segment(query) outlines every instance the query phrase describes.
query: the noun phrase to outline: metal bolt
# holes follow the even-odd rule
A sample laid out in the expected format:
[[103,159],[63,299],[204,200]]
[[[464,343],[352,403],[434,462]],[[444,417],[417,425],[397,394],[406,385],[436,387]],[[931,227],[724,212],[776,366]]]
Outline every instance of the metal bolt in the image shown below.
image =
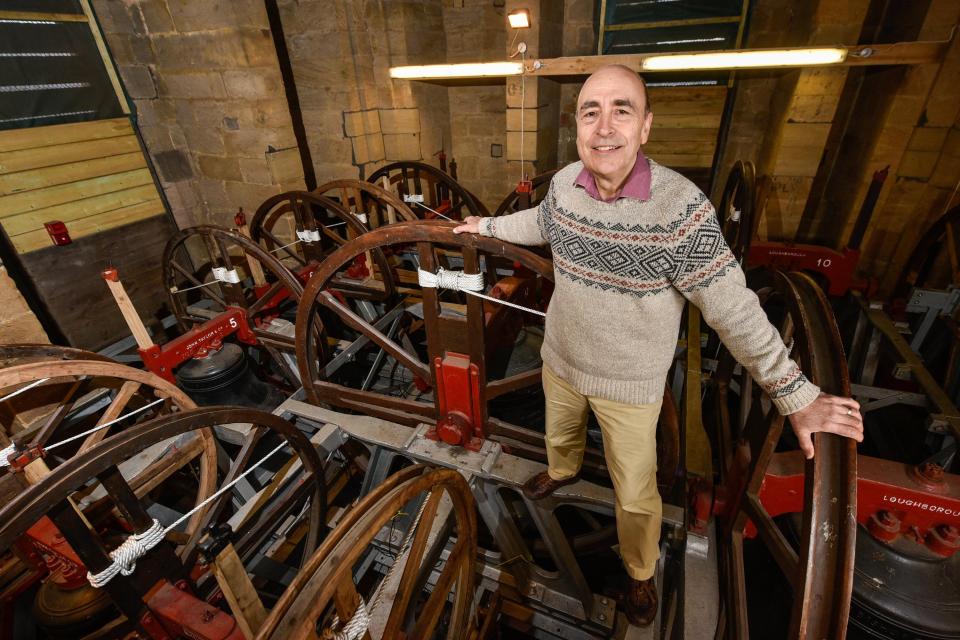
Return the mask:
[[597,616],[597,617],[599,621],[601,621],[602,622],[606,620],[606,618],[605,614],[601,613]]
[[878,515],[878,519],[885,525],[892,525],[897,524],[899,519],[890,512],[885,510],[881,510]]
[[935,463],[927,462],[921,465],[919,472],[922,477],[929,480],[938,481],[942,480],[944,472],[943,467]]
[[949,542],[953,542],[960,538],[960,530],[956,527],[952,525],[940,525],[936,528],[941,538]]
[[606,605],[608,604],[608,600],[605,598],[601,598],[600,602],[602,605]]

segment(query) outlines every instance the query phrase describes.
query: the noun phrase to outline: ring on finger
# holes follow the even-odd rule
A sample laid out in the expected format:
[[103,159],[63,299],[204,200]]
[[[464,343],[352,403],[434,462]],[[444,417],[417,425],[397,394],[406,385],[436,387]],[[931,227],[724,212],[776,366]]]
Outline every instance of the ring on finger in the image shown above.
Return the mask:
[[852,409],[848,408],[846,412],[847,417],[848,416],[852,416]]

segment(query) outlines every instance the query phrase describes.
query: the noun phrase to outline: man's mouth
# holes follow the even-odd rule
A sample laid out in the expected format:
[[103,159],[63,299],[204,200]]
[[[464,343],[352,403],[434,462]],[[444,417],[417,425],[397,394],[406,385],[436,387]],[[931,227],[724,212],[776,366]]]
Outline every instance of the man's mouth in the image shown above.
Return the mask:
[[596,151],[603,152],[607,152],[614,151],[622,147],[619,145],[599,145],[592,148]]

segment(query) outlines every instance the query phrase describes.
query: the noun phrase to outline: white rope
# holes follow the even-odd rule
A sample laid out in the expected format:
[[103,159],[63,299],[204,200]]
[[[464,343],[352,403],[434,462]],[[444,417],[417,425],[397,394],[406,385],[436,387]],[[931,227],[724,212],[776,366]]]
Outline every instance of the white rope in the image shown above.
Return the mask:
[[[296,233],[298,239],[269,251],[269,253],[275,253],[289,247],[302,242],[306,243],[319,242],[321,238],[320,232],[317,230],[298,230]],[[346,224],[346,222],[338,222],[336,223],[320,225],[327,229],[340,226]]]
[[272,250],[270,250],[270,253],[275,253],[288,247],[292,246],[301,242],[302,240],[299,239],[285,245],[283,245]]
[[484,287],[484,277],[482,273],[468,274],[458,271],[450,271],[440,268],[435,274],[418,267],[418,279],[420,286],[430,288],[438,288],[474,292],[482,291]]
[[435,214],[440,217],[452,222],[458,222],[451,218],[427,206],[421,202],[416,201],[412,202]]
[[16,396],[35,387],[40,385],[49,380],[49,378],[44,378],[33,382],[27,385],[0,398],[0,402],[3,402]]
[[306,229],[304,230],[297,230],[296,234],[299,240],[309,244],[313,242],[319,242],[321,238],[320,232],[317,230],[312,230]]
[[170,532],[208,504],[230,489],[248,475],[265,463],[269,458],[288,444],[284,441],[261,459],[254,465],[250,468],[189,511],[184,514],[164,530],[164,533]]
[[12,443],[0,451],[0,468],[9,466],[9,457],[18,453],[17,444]]
[[[369,626],[371,619],[370,615],[366,608],[366,605],[362,597],[354,614],[348,622],[340,631],[333,631],[333,640],[358,640],[364,636]],[[334,624],[338,624],[339,620],[335,617]]]
[[145,532],[128,537],[119,547],[109,554],[114,560],[112,565],[94,576],[88,572],[87,577],[92,586],[99,588],[107,583],[118,574],[129,575],[134,571],[136,561],[172,531],[198,511],[230,489],[244,478],[262,465],[273,455],[287,446],[286,440],[263,457],[254,465],[165,528],[161,528],[158,521],[154,520],[154,525]]
[[[521,75],[521,97],[520,120],[520,181],[523,181],[525,177],[524,168],[524,145],[525,129],[524,125],[525,105],[525,73]],[[524,46],[521,51],[521,63],[523,69],[525,66],[525,55],[526,47]]]
[[186,288],[181,289],[176,286],[171,287],[170,290],[171,293],[182,293],[209,286],[214,285],[218,285],[221,283],[216,280],[208,282],[205,282],[199,285],[193,286]]
[[371,618],[371,613],[376,610],[382,598],[384,584],[389,584],[400,563],[400,559],[407,551],[420,522],[431,494],[428,493],[423,502],[389,570],[377,587],[368,610],[362,597],[354,614],[341,630],[335,632],[333,629],[340,624],[339,617],[335,615],[332,624],[333,636],[334,640],[358,640],[367,632]]
[[[164,402],[166,398],[161,398],[117,418],[70,437],[58,442],[45,446],[44,449],[48,451],[93,433],[109,427],[131,416],[142,412],[157,404]],[[0,452],[0,468],[6,467],[10,466],[8,456],[17,452],[16,445],[12,444]]]
[[98,425],[88,430],[65,439],[61,441],[44,447],[44,449],[48,451],[93,433],[109,427],[129,417],[143,412],[152,407],[165,401],[167,398],[160,398],[140,408],[134,410],[124,415],[107,422],[101,425]]
[[239,275],[236,269],[227,269],[224,267],[212,267],[212,273],[215,279],[221,282],[233,284],[237,284],[241,281]]
[[165,537],[165,531],[155,518],[152,525],[146,531],[132,535],[108,555],[114,560],[112,564],[97,574],[87,573],[87,579],[92,587],[101,588],[118,574],[131,575],[135,569],[136,561],[140,558],[150,549],[157,545]]
[[448,271],[440,268],[436,275],[422,269],[418,269],[418,283],[423,287],[448,289],[462,291],[470,295],[540,316],[545,318],[547,313],[480,293],[484,287],[483,274],[466,274],[462,272]]

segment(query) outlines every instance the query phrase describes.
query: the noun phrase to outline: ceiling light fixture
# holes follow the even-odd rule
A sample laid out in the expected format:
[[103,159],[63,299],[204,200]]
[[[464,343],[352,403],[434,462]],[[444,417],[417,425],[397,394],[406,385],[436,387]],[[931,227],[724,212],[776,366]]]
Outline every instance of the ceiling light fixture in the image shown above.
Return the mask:
[[501,77],[521,75],[524,69],[521,62],[489,62],[486,63],[444,64],[432,65],[391,67],[389,77],[399,79],[424,80],[432,79]]
[[842,63],[847,57],[847,48],[825,48],[777,49],[656,55],[642,58],[641,69],[646,71],[730,69],[765,68],[825,65]]
[[530,28],[530,20],[529,11],[526,9],[520,9],[509,12],[508,16],[508,20],[511,27],[515,29],[526,28]]

